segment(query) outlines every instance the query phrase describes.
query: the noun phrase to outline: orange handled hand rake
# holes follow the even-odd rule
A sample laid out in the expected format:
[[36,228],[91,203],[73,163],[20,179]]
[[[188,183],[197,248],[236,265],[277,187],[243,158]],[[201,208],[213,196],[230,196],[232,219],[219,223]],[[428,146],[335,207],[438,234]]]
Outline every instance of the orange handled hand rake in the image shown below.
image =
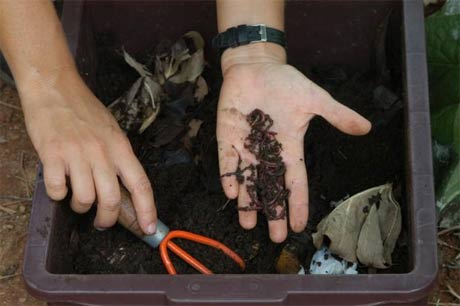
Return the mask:
[[168,253],[168,249],[181,258],[201,273],[206,274],[214,274],[210,270],[171,240],[175,238],[185,239],[213,247],[214,248],[220,250],[238,264],[243,271],[245,268],[245,264],[242,258],[228,247],[221,243],[210,238],[185,231],[176,230],[168,233],[166,237],[160,242],[160,254],[163,262],[169,274],[173,275],[177,274],[176,270],[171,261]]
[[226,255],[234,261],[244,270],[245,266],[244,260],[235,252],[222,243],[210,238],[189,232],[180,230],[169,231],[169,228],[161,221],[157,219],[157,229],[154,235],[145,235],[140,228],[136,217],[136,213],[132,204],[130,196],[127,190],[122,187],[121,192],[122,197],[120,213],[118,222],[141,239],[154,248],[159,247],[161,258],[164,265],[168,273],[172,275],[178,274],[168,254],[168,249],[186,262],[200,272],[204,274],[214,274],[209,269],[183,249],[171,240],[175,238],[183,239],[192,241],[209,246],[222,251]]

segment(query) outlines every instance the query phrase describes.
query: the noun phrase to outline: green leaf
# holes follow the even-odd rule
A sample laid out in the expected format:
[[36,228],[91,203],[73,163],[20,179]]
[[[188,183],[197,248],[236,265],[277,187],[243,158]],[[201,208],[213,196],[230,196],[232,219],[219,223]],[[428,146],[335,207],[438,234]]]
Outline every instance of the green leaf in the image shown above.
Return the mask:
[[[457,110],[455,120],[453,124],[453,145],[454,151],[458,154],[460,154],[460,103],[457,108]],[[460,88],[460,83],[459,86]],[[460,185],[459,188],[460,190]]]
[[[450,226],[460,223],[460,91],[460,0],[447,0],[441,10],[426,18],[426,38],[430,96],[432,135],[435,140],[434,144],[440,143],[440,148],[444,148],[448,154],[451,146],[455,155],[452,159],[448,156],[440,162],[447,163],[446,168],[439,172],[436,178],[436,194],[438,215],[440,222],[440,226]],[[439,151],[434,156],[442,157],[445,152]],[[434,165],[438,164],[435,158]]]
[[460,224],[460,215],[457,213],[460,212],[460,162],[458,162],[452,166],[452,169],[450,170],[446,180],[443,184],[440,189],[437,193],[437,199],[436,203],[440,224],[443,227],[448,227]]
[[452,104],[437,111],[433,112],[431,117],[432,129],[432,137],[442,144],[451,146],[458,155],[460,152],[460,104]]
[[460,103],[460,16],[457,9],[458,2],[450,0],[446,3],[442,10],[426,18],[426,29],[427,57],[430,88],[430,96],[431,106],[433,110],[438,110],[448,105]]

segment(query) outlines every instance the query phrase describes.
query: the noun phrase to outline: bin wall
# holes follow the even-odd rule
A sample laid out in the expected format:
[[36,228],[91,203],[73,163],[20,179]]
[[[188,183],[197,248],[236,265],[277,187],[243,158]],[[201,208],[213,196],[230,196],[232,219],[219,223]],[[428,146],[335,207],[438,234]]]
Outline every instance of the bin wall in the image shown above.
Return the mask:
[[[51,202],[46,194],[42,176],[38,176],[25,256],[24,275],[30,293],[55,305],[181,305],[223,304],[286,305],[422,305],[437,275],[436,240],[436,227],[432,167],[423,16],[423,5],[421,1],[407,0],[402,2],[396,1],[298,1],[288,3],[286,10],[286,25],[291,63],[298,66],[337,64],[354,71],[370,69],[373,62],[375,29],[391,8],[402,12],[404,75],[403,79],[406,105],[407,171],[407,189],[411,234],[411,259],[413,267],[409,273],[347,276],[283,275],[215,275],[210,277],[201,275],[73,275],[69,260],[65,255],[69,223],[74,222],[72,215],[64,206]],[[135,55],[152,46],[165,37],[176,37],[191,29],[202,32],[207,41],[216,33],[214,1],[185,1],[86,1],[69,1],[64,4],[62,19],[71,49],[75,56],[82,75],[91,87],[97,86],[92,76],[98,64],[94,44],[95,33],[105,32],[113,34],[114,41]]]

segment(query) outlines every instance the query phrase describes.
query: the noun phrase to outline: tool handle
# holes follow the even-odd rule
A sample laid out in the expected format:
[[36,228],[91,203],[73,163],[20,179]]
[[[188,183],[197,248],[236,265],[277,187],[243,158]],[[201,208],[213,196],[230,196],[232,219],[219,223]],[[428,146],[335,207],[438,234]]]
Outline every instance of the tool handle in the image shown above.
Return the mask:
[[120,185],[121,194],[120,213],[118,218],[118,222],[124,227],[134,234],[140,238],[143,238],[144,234],[137,220],[137,216],[131,198],[130,194],[126,188]]
[[158,247],[161,242],[166,236],[169,232],[169,228],[165,224],[159,220],[157,220],[157,227],[156,232],[152,235],[145,235],[137,221],[137,217],[135,209],[133,205],[129,191],[124,187],[120,185],[121,194],[120,213],[118,218],[118,222],[124,227],[135,235],[154,248]]

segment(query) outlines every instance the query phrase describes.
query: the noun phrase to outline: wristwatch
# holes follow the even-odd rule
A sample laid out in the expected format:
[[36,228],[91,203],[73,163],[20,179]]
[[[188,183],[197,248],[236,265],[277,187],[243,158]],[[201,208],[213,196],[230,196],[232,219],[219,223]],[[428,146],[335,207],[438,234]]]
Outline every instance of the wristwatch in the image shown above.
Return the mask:
[[223,51],[228,48],[233,48],[251,43],[264,42],[270,42],[278,44],[286,48],[286,36],[284,32],[273,28],[268,27],[264,24],[258,24],[256,25],[240,25],[236,27],[232,27],[223,32],[218,34],[212,41],[213,48]]

